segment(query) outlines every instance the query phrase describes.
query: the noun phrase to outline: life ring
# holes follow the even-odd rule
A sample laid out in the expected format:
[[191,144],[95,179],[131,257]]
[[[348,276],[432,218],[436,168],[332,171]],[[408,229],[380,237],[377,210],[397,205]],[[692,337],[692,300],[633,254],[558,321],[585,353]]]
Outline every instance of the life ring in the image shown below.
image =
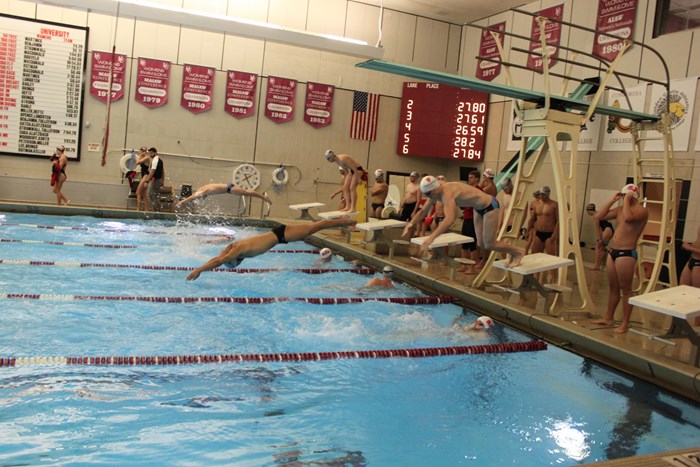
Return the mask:
[[127,166],[127,162],[131,159],[132,155],[130,154],[126,154],[120,159],[119,164],[121,171],[125,174],[131,171]]
[[278,186],[285,185],[288,183],[289,176],[289,172],[283,167],[279,167],[273,171],[272,176],[272,180],[273,184]]
[[397,209],[393,206],[387,206],[382,210],[381,214],[381,218],[384,219],[389,219],[392,214],[396,214],[397,213]]

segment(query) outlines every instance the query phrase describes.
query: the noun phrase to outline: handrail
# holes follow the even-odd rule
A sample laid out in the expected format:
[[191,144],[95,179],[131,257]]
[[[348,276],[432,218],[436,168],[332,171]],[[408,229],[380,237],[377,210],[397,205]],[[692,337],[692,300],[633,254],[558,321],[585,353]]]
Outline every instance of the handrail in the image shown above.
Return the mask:
[[[636,41],[635,40],[606,32],[599,31],[595,29],[584,26],[567,21],[559,20],[553,18],[545,17],[550,21],[573,28],[589,32],[596,34],[597,33],[613,38],[628,42],[639,46],[648,50],[657,56],[663,67],[665,73],[666,79],[665,85],[667,96],[670,96],[670,74],[666,62],[658,51],[642,42]],[[538,13],[521,10],[517,8],[512,8],[511,11],[524,14],[533,17],[537,18],[541,16]],[[667,110],[670,114],[670,99],[667,99]],[[645,78],[638,76],[637,78],[643,81],[650,82]]]

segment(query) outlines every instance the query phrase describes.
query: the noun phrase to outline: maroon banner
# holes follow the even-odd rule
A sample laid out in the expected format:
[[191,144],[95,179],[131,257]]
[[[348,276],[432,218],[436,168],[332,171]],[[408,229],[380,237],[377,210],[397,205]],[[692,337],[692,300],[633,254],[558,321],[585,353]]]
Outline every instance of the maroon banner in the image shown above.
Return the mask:
[[112,53],[106,52],[92,51],[91,75],[90,94],[99,100],[106,103],[108,99],[107,93],[109,86],[110,66],[112,70],[112,84],[111,89],[112,93],[111,102],[121,99],[124,95],[124,79],[126,63],[126,55],[122,54],[115,54],[113,61]]
[[[482,30],[479,52],[480,57],[495,59],[501,59],[496,41],[490,31]],[[500,74],[502,64],[480,59],[477,65],[476,78],[487,81],[491,81]],[[497,31],[500,33],[505,32],[506,22],[503,22],[489,26],[490,29]],[[499,34],[499,41],[502,47],[504,40],[504,34]]]
[[138,63],[136,85],[135,100],[140,103],[149,108],[154,108],[162,106],[166,104],[168,100],[168,91],[171,62],[162,60],[143,58],[139,58]]
[[[542,53],[540,25],[536,17],[533,17],[532,23],[531,34],[532,40],[529,47],[530,52],[535,52],[539,54],[532,54],[528,55],[527,68],[537,70],[543,70],[543,57],[538,53]],[[557,61],[561,32],[561,24],[553,22],[546,22],[544,32],[549,55],[549,68],[553,67]],[[563,4],[544,9],[537,12],[538,15],[561,21],[563,18]]]
[[319,128],[327,126],[332,123],[332,109],[335,87],[330,85],[308,82],[306,93],[304,117],[304,121],[315,128]]
[[265,110],[265,116],[277,123],[283,123],[292,120],[294,111],[297,81],[284,78],[270,76],[268,80]]
[[622,50],[622,40],[610,37],[601,33],[608,33],[628,39],[632,38],[636,13],[637,4],[637,0],[599,0],[597,25],[592,54],[597,57],[610,61],[614,60],[620,50]]
[[212,100],[215,69],[211,67],[185,64],[183,71],[183,76],[181,102],[181,106],[194,113],[201,113],[212,109]]
[[234,71],[229,70],[227,73],[226,90],[225,111],[236,118],[241,119],[255,114],[255,106],[257,83],[257,75],[250,73]]

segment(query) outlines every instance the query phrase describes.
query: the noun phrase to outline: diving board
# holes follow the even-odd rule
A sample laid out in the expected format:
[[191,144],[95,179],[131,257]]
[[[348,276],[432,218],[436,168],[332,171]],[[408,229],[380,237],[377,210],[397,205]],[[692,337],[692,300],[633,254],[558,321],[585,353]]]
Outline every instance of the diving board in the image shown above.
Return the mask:
[[384,230],[390,228],[397,228],[405,226],[406,222],[393,219],[386,219],[382,220],[355,224],[357,229],[366,231],[373,232],[373,237],[371,241],[364,242],[364,246],[371,243],[388,245],[389,250],[389,258],[393,258],[395,244],[383,235]]
[[301,211],[299,219],[302,220],[315,220],[309,213],[309,209],[313,208],[317,208],[325,205],[324,203],[316,202],[310,203],[290,205],[289,204],[289,208],[293,210]]
[[[446,233],[438,236],[428,248],[434,253],[432,258],[426,260],[421,258],[411,258],[420,262],[422,266],[427,266],[429,263],[444,260],[450,268],[449,279],[454,281],[456,274],[456,269],[462,264],[454,258],[447,256],[442,253],[443,247],[448,247],[452,245],[456,245],[474,242],[474,238],[454,233]],[[415,237],[411,239],[411,243],[421,246],[429,236]]]
[[667,333],[663,335],[652,335],[651,338],[661,340],[673,338],[686,338],[691,342],[690,363],[696,367],[700,366],[700,355],[698,351],[700,344],[700,337],[690,324],[691,321],[700,316],[700,288],[684,285],[673,287],[629,298],[629,304],[664,314],[672,317],[672,323]]
[[543,253],[535,253],[537,254],[526,255],[518,266],[514,267],[510,267],[506,265],[509,261],[505,259],[493,262],[494,267],[512,272],[523,276],[523,280],[518,288],[506,288],[498,286],[498,288],[512,292],[517,293],[534,291],[540,294],[545,300],[544,309],[544,313],[548,315],[551,305],[551,301],[553,295],[560,292],[560,287],[550,287],[544,286],[540,283],[535,274],[565,267],[573,266],[576,263],[571,259],[554,256]]
[[[488,93],[536,103],[543,105],[547,97],[544,92],[537,91],[485,81],[474,78],[462,76],[394,63],[373,59],[356,64],[357,67],[420,79]],[[644,121],[655,122],[660,120],[661,116],[598,104],[595,107],[595,113],[629,119],[638,122]],[[591,104],[582,100],[565,96],[549,95],[551,107],[560,110],[577,110],[585,112],[590,108]]]

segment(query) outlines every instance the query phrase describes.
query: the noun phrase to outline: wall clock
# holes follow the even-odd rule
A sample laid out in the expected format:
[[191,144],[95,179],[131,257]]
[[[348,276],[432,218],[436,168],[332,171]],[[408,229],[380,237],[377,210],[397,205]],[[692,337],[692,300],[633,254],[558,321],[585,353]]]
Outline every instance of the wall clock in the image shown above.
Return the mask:
[[253,164],[242,164],[233,171],[233,183],[244,188],[255,190],[260,184],[261,178],[259,170]]

